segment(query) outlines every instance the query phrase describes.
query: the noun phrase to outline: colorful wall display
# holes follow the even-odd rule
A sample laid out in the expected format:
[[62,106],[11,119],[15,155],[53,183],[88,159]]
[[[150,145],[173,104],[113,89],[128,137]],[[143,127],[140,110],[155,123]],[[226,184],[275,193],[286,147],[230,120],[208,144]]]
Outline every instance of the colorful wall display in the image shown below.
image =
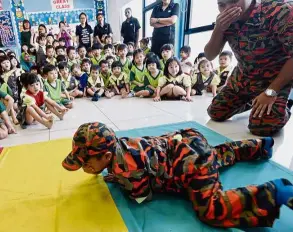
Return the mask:
[[20,38],[20,33],[22,32],[23,28],[23,21],[25,18],[25,14],[24,1],[22,0],[11,0],[11,10],[14,14],[15,23],[18,36],[16,37]]
[[11,17],[10,11],[0,11],[0,43],[2,47],[11,47],[16,46],[16,38],[14,33],[12,15]]
[[28,13],[28,17],[30,21],[32,26],[38,26],[39,24],[52,25],[58,25],[59,21],[63,21],[68,24],[72,24],[79,23],[79,14],[83,12],[87,14],[88,18],[88,21],[94,21],[95,19],[95,13],[93,9],[77,9],[75,10],[63,10],[59,11],[37,12],[32,12]]
[[66,10],[70,10],[74,9],[74,7],[73,0],[51,0],[52,11]]
[[106,22],[107,20],[107,12],[106,14],[107,6],[107,0],[94,0],[95,9],[96,11],[96,15],[100,13],[101,13],[105,16]]

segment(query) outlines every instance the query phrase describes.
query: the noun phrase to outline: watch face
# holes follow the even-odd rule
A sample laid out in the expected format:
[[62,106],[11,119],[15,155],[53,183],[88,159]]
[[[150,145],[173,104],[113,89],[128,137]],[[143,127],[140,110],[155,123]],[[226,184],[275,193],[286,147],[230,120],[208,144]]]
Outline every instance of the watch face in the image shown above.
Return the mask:
[[272,90],[270,89],[267,90],[267,95],[271,96],[272,94]]

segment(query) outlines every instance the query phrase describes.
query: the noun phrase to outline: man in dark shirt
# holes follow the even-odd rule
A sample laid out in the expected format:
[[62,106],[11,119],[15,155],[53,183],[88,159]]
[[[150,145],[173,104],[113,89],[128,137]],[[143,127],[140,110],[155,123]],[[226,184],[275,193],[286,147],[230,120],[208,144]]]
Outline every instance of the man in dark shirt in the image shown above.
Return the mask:
[[105,23],[104,19],[104,15],[100,13],[100,14],[97,15],[97,19],[98,23],[95,27],[94,30],[94,37],[97,43],[102,43],[102,39],[104,35],[111,35],[111,37],[113,33],[110,24],[106,23]]
[[151,51],[155,53],[160,56],[161,56],[160,51],[161,47],[165,44],[170,44],[174,45],[175,43],[175,25],[177,21],[179,14],[179,5],[178,3],[174,3],[174,0],[162,0],[154,9],[152,13],[150,21],[150,25],[155,28],[154,29],[152,39],[152,46]]
[[137,18],[132,17],[132,12],[131,8],[127,8],[125,11],[125,15],[127,19],[122,23],[121,31],[121,35],[124,39],[124,44],[128,44],[129,42],[133,42],[136,46],[137,48],[138,44],[138,41],[141,27],[139,22]]

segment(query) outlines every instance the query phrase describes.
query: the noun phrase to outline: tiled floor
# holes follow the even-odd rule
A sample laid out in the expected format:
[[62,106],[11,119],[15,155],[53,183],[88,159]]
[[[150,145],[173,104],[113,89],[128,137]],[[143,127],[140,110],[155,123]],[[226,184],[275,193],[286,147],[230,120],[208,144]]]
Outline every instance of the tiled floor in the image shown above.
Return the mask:
[[[232,139],[236,140],[255,137],[248,132],[247,125],[249,112],[234,117],[234,118],[223,123],[217,123],[209,120],[206,110],[213,97],[209,95],[202,97],[195,97],[194,102],[190,103],[179,101],[168,101],[156,103],[149,99],[139,99],[135,98],[129,99],[124,99],[116,98],[109,100],[103,99],[98,102],[94,103],[86,99],[79,99],[75,101],[75,107],[65,117],[64,121],[56,120],[55,124],[51,130],[47,130],[41,125],[32,126],[25,130],[18,129],[18,134],[14,135],[10,135],[8,139],[0,141],[0,145],[5,146],[10,146],[58,139],[72,136],[79,125],[86,122],[100,121],[110,126],[115,130],[125,130],[135,128],[167,124],[185,121],[195,121],[212,129]],[[291,136],[293,136],[293,120],[291,120],[284,129],[284,130],[275,137],[276,143],[273,159],[282,165],[293,170],[293,149]]]

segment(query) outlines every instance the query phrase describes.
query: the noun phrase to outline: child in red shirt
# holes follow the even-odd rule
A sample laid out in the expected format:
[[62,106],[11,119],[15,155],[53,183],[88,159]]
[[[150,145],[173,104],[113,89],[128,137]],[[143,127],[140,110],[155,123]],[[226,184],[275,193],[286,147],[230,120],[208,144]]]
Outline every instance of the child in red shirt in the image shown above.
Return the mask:
[[54,118],[52,114],[48,114],[43,111],[45,107],[46,107],[61,120],[63,120],[64,114],[68,111],[61,107],[55,102],[46,96],[44,92],[40,90],[40,84],[39,79],[36,74],[30,73],[26,73],[21,76],[21,81],[26,90],[25,94],[22,98],[22,106],[20,111],[18,115],[18,118],[21,123],[22,128],[26,128],[26,125],[31,125],[36,121],[42,124],[49,129],[52,127]]

